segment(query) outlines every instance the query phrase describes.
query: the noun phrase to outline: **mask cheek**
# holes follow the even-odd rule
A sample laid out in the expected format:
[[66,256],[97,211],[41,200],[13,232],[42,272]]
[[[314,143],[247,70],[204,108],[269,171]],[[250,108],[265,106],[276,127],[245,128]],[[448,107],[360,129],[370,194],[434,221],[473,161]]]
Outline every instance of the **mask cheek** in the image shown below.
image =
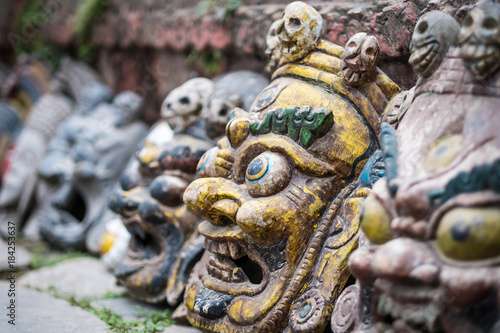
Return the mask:
[[248,235],[252,237],[253,241],[260,245],[272,245],[277,243],[283,239],[289,237],[292,222],[297,218],[297,211],[286,198],[277,194],[276,196],[252,200],[245,203],[239,209],[236,217],[236,221],[240,228]]

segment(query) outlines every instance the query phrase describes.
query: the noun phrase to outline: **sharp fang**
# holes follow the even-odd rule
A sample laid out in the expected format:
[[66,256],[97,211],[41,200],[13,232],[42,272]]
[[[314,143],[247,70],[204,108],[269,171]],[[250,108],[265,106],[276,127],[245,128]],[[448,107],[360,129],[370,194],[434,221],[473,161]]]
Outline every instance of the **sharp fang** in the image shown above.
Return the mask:
[[244,254],[240,246],[236,243],[230,242],[228,244],[230,255],[232,259],[238,259],[245,255]]

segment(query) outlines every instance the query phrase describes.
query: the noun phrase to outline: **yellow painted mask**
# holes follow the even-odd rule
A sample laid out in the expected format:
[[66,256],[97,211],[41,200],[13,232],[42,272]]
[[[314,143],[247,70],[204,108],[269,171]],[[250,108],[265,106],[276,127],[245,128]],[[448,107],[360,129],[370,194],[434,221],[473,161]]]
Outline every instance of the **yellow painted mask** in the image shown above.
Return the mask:
[[378,147],[379,114],[384,109],[380,102],[371,102],[381,95],[386,102],[399,90],[381,71],[376,75],[376,79],[365,84],[363,91],[345,85],[340,74],[342,47],[320,40],[317,47],[300,61],[293,63],[283,61],[273,75],[273,80],[255,100],[249,113],[237,112],[226,128],[227,141],[202,159],[198,167],[213,170],[209,177],[196,180],[186,189],[184,200],[188,207],[206,220],[197,228],[205,238],[205,253],[191,274],[185,294],[185,303],[190,323],[201,330],[223,332],[272,332],[284,330],[315,332],[322,331],[332,310],[333,301],[348,280],[347,258],[357,245],[357,235],[359,224],[359,208],[368,191],[357,187],[356,180],[365,162]]

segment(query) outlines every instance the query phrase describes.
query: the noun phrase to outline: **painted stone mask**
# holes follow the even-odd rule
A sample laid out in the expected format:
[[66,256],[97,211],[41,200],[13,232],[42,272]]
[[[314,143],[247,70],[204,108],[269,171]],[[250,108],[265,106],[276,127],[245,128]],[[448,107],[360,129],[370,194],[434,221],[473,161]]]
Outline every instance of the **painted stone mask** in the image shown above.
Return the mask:
[[125,257],[114,273],[119,284],[125,286],[132,297],[151,303],[167,302],[173,306],[179,304],[189,272],[203,252],[203,240],[195,230],[199,219],[187,210],[182,201],[182,196],[185,189],[193,179],[199,159],[212,145],[204,141],[185,135],[178,135],[164,147],[145,146],[137,154],[139,168],[132,171],[138,173],[124,175],[122,179],[122,191],[116,193],[110,203],[110,208],[121,216],[123,223],[132,236]]
[[494,75],[500,67],[500,5],[495,3],[484,3],[475,7],[466,18],[460,30],[459,40],[460,46],[460,54],[464,61],[465,66],[471,71],[478,80],[484,80]]
[[[500,120],[498,110],[500,94],[498,75],[487,81],[478,82],[463,63],[458,49],[451,48],[441,65],[430,78],[419,81],[415,90],[415,98],[395,132],[387,125],[382,143],[387,167],[386,178],[375,184],[372,195],[365,200],[364,215],[361,226],[371,244],[356,251],[350,257],[349,268],[362,284],[366,301],[371,298],[371,323],[361,331],[394,332],[444,332],[448,333],[495,332],[500,331],[500,246],[500,192],[498,173],[500,157],[500,138],[496,126]],[[361,322],[370,322],[367,313]],[[370,308],[368,301],[363,308]]]
[[375,37],[369,36],[364,32],[360,32],[351,37],[347,42],[346,47],[342,56],[342,76],[348,85],[358,87],[372,78],[375,73],[378,61],[380,57],[380,47]]
[[[340,74],[340,56],[343,48],[322,40],[314,54],[337,66],[329,73],[308,64],[284,64],[274,73],[272,83],[258,95],[248,113],[235,110],[234,117],[226,127],[226,144],[206,154],[198,168],[211,168],[218,176],[195,180],[185,191],[184,202],[205,220],[197,228],[205,238],[205,253],[193,270],[185,294],[185,303],[190,324],[207,331],[271,332],[289,329],[298,332],[322,332],[331,311],[332,300],[346,283],[349,274],[345,267],[348,255],[357,244],[359,206],[367,192],[355,190],[355,181],[367,159],[378,146],[378,110],[382,111],[384,106],[374,106],[369,97],[344,83]],[[320,77],[331,89],[310,85],[312,77]],[[398,92],[398,88],[384,76],[386,91]],[[379,86],[369,83],[376,90],[383,96]],[[329,260],[334,255],[339,260]],[[213,161],[210,167],[207,161]]]
[[323,22],[321,15],[312,7],[302,2],[297,1],[289,4],[285,9],[283,17],[277,29],[278,38],[282,46],[281,52],[286,59],[290,61],[295,61],[303,57],[313,50],[319,38]]
[[41,235],[54,246],[62,248],[72,247],[79,249],[85,249],[85,238],[89,230],[100,221],[106,211],[107,199],[126,164],[135,150],[137,143],[145,133],[145,125],[135,120],[141,110],[142,98],[131,92],[124,92],[117,95],[111,104],[101,103],[88,113],[71,116],[61,125],[49,144],[48,151],[39,168],[41,180],[38,192],[39,212],[37,217]]
[[458,40],[458,33],[460,28],[457,22],[449,15],[439,11],[432,11],[423,15],[418,21],[415,28],[410,45],[411,57],[410,55],[409,64],[412,65],[415,71],[425,77],[429,77],[440,65],[450,46],[455,46]]

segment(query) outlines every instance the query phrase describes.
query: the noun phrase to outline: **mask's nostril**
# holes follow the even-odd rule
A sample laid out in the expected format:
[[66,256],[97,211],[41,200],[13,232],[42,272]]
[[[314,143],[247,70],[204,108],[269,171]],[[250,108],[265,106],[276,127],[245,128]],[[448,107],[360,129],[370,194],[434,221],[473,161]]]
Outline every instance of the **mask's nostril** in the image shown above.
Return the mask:
[[284,27],[284,24],[282,23],[277,27],[276,34],[276,35],[280,34],[282,31]]
[[229,199],[223,199],[216,202],[212,207],[211,212],[214,216],[213,223],[225,225],[230,224],[236,224],[236,214],[240,206],[238,203],[233,200]]

